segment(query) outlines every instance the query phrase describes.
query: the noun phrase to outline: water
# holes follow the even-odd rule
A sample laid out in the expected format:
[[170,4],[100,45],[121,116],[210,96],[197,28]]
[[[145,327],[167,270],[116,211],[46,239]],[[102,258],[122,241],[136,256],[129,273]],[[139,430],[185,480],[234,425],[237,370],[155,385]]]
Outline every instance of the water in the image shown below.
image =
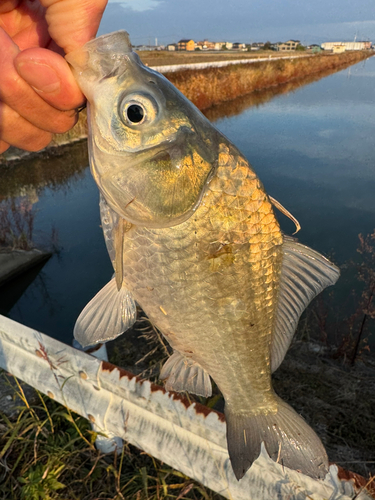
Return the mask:
[[[375,229],[375,144],[373,139],[375,135],[375,59],[371,58],[347,69],[317,81],[309,79],[242,98],[211,110],[207,114],[221,131],[231,139],[248,158],[270,194],[286,207],[301,223],[302,229],[298,235],[300,241],[334,258],[339,265],[355,257],[359,233],[367,234]],[[35,218],[34,236],[39,245],[51,243],[52,228],[57,237],[59,252],[50,259],[35,279],[25,276],[0,290],[0,302],[3,306],[2,311],[14,319],[66,342],[71,342],[74,323],[81,309],[110,278],[112,271],[106,251],[100,226],[97,189],[89,173],[84,144],[77,144],[61,157],[42,160],[12,169],[0,169],[0,200],[10,196],[26,195],[34,202]],[[338,286],[339,294],[347,297],[353,285],[346,275]],[[285,232],[292,234],[295,226],[280,213],[279,219]],[[14,297],[13,304],[8,300],[6,305],[3,297]],[[33,282],[27,287],[27,279]]]

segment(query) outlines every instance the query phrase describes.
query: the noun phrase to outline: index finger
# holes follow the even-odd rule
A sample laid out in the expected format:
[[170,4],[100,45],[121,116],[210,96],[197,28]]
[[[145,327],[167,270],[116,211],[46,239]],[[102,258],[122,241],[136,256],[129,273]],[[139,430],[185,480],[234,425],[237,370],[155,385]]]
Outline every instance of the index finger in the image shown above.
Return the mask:
[[63,48],[66,54],[82,46],[88,41],[95,37],[97,31],[108,0],[40,0],[41,4],[47,8],[46,17],[49,32],[52,38],[59,46]]

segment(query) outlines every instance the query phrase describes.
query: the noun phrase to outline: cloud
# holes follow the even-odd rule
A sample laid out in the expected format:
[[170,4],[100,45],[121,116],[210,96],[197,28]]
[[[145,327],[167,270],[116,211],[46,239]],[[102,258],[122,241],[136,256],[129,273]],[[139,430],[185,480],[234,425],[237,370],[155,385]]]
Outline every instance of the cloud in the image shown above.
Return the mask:
[[154,9],[164,2],[161,0],[109,0],[109,3],[117,3],[126,9],[130,9],[134,11],[141,12]]
[[347,0],[314,0],[314,2],[303,2],[299,0],[286,0],[280,3],[270,0],[262,2],[249,2],[249,0],[236,0],[236,8],[232,8],[227,0],[131,0],[110,0],[102,21],[101,33],[127,28],[132,39],[137,43],[146,43],[150,39],[158,38],[159,42],[164,43],[176,42],[182,38],[204,39],[249,42],[269,40],[275,42],[290,39],[299,39],[303,44],[342,40],[353,40],[356,35],[358,39],[375,39],[375,0],[361,0],[360,4]]

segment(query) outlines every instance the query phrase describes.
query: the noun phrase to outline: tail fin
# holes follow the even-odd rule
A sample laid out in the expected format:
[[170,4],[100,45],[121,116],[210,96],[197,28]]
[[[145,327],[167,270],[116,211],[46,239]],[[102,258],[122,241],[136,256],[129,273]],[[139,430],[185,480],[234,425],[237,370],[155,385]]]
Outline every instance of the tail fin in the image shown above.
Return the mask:
[[227,425],[227,438],[229,455],[234,473],[237,479],[241,479],[252,464],[259,456],[261,448],[261,441],[265,443],[267,451],[272,459],[291,469],[298,470],[307,475],[314,478],[323,478],[328,471],[328,458],[324,447],[319,438],[308,424],[285,402],[278,398],[278,409],[276,413],[243,414],[234,412],[227,406],[225,410]]

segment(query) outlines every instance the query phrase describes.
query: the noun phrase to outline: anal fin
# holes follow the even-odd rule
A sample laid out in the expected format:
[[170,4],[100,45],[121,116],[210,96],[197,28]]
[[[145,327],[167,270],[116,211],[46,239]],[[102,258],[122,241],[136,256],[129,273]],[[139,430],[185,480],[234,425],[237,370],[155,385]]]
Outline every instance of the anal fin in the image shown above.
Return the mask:
[[171,390],[179,392],[186,391],[201,396],[208,397],[212,395],[212,387],[209,375],[198,363],[194,362],[191,358],[187,358],[177,351],[174,351],[171,357],[165,363],[161,371],[160,377],[162,380],[166,379],[165,389],[171,392]]
[[132,326],[136,320],[136,305],[129,291],[124,286],[117,290],[116,280],[114,277],[110,282],[105,285],[86,306],[77,319],[74,329],[74,336],[83,347],[114,339]]

